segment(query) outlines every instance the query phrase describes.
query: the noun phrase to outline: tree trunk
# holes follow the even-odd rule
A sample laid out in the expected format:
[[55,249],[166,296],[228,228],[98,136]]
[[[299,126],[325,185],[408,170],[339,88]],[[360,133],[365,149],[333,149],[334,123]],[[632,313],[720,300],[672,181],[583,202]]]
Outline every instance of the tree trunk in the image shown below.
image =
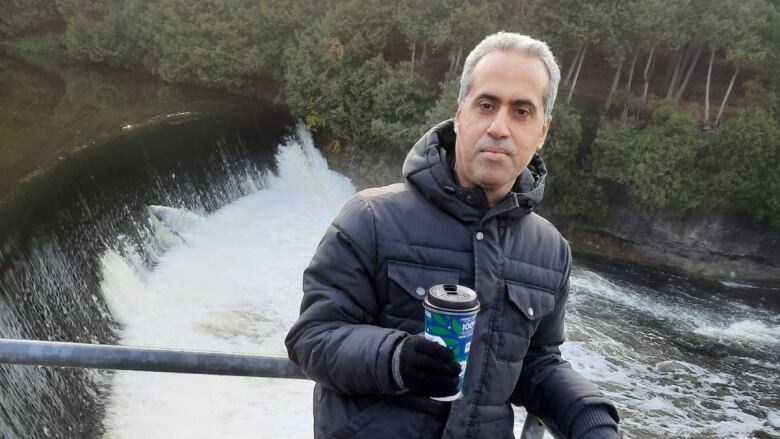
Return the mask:
[[410,75],[413,75],[414,73],[414,69],[416,50],[416,41],[413,41],[412,44],[412,49],[411,66],[411,70]]
[[710,120],[710,89],[712,69],[716,51],[713,47],[711,50],[711,56],[709,61],[705,92],[705,101],[703,123],[704,128],[707,130],[711,129]]
[[642,98],[643,105],[646,104],[646,100],[649,88],[650,70],[652,64],[654,52],[654,46],[652,46],[644,71],[643,75],[644,83],[644,87],[643,91]]
[[699,44],[698,43],[695,55],[691,61],[684,79],[682,83],[679,87],[675,94],[674,98],[674,102],[678,103],[687,86],[700,56],[704,44],[703,42]]
[[577,50],[577,51],[570,65],[566,76],[564,81],[564,85],[568,86],[570,82],[572,74],[573,74],[575,67],[578,62],[580,56],[583,49],[583,48],[582,44]]
[[606,114],[610,107],[612,102],[613,97],[618,85],[622,71],[622,68],[626,57],[621,57],[618,65],[608,97],[604,108],[603,113]]
[[455,71],[459,69],[460,62],[462,55],[463,48],[464,47],[460,46],[456,55],[452,70]]
[[675,49],[671,54],[670,52],[665,74],[664,75],[663,80],[661,84],[662,89],[665,90],[668,88],[668,85],[672,76],[672,72],[682,54],[682,49]]
[[586,53],[587,47],[583,45],[583,50],[577,65],[576,72],[573,78],[567,98],[567,103],[570,103],[576,84],[578,77],[580,73],[582,64]]
[[640,50],[638,44],[633,55],[630,68],[626,87],[626,91],[627,95],[630,95],[633,78],[635,67]]
[[731,80],[728,88],[725,95],[720,107],[718,114],[715,121],[715,127],[718,127],[724,110],[728,99],[731,92],[736,79],[739,72],[739,68],[737,68]]
[[666,98],[672,98],[676,89],[677,84],[679,81],[680,70],[683,68],[683,64],[685,64],[689,55],[691,44],[689,43],[686,47],[676,59],[676,60],[672,77],[667,89]]
[[624,106],[623,112],[621,117],[623,118],[627,117],[629,105],[629,98],[631,94],[631,89],[635,67],[638,56],[640,48],[638,44],[633,55],[629,72],[626,88],[626,100]]
[[425,63],[427,51],[427,40],[423,40],[422,47],[422,52],[420,57],[420,61],[421,63]]

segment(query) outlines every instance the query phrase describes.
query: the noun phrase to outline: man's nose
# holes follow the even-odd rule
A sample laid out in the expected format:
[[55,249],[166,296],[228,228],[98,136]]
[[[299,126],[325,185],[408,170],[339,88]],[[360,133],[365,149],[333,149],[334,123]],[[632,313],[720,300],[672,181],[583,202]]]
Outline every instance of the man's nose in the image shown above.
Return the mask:
[[496,139],[501,139],[509,137],[508,113],[507,111],[502,109],[496,113],[489,127],[488,126],[487,134]]

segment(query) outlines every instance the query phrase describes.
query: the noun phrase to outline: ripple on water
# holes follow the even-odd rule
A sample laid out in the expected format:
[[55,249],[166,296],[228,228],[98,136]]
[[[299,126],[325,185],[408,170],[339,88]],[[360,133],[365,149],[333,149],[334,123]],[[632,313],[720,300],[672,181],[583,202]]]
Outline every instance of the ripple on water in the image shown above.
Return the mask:
[[[768,434],[778,434],[776,419],[778,403],[778,370],[773,355],[761,349],[776,336],[776,327],[769,323],[753,320],[727,324],[735,315],[722,312],[721,303],[708,303],[688,294],[669,294],[621,280],[614,280],[584,269],[575,269],[572,278],[572,298],[567,317],[567,335],[572,334],[562,348],[564,356],[585,376],[600,386],[617,404],[621,413],[624,436],[637,438],[674,437],[707,438],[745,438],[758,431]],[[724,328],[717,336],[701,334],[696,330],[710,326]],[[750,314],[750,310],[736,306],[737,313]],[[717,349],[713,349],[713,343],[721,343]],[[734,337],[742,341],[735,346]],[[768,315],[757,312],[764,319]]]

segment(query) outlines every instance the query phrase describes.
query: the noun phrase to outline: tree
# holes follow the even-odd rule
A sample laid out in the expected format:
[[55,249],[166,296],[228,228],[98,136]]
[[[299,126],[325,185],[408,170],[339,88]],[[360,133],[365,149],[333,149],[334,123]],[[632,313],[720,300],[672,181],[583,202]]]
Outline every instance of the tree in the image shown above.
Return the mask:
[[497,31],[502,17],[503,7],[501,0],[478,0],[474,1],[458,0],[444,0],[444,5],[441,11],[445,12],[438,29],[438,45],[446,45],[450,46],[449,70],[454,71],[459,69],[463,60],[464,50],[468,50],[473,47],[486,36]]
[[612,194],[625,191],[636,206],[647,212],[653,212],[673,206],[682,211],[689,210],[701,204],[703,195],[701,189],[702,181],[698,163],[704,148],[704,142],[698,135],[696,120],[693,114],[674,105],[668,100],[656,104],[649,121],[642,123],[629,119],[609,121],[602,124],[592,145],[593,175],[606,183]]
[[727,42],[724,47],[726,58],[736,66],[735,70],[720,106],[714,125],[718,126],[723,114],[735,81],[741,68],[758,64],[765,60],[769,53],[776,50],[776,46],[764,44],[760,37],[762,30],[767,24],[767,18],[768,6],[759,0],[737,3],[734,16],[736,21],[732,24],[733,39]]
[[326,126],[335,138],[349,145],[372,151],[386,149],[397,151],[408,146],[419,133],[419,129],[435,97],[434,90],[424,77],[412,71],[410,62],[402,62],[395,65],[384,58],[383,54],[390,38],[397,30],[390,14],[392,5],[374,0],[366,7],[364,1],[341,2],[326,11],[322,18],[307,29],[296,33],[296,43],[287,50],[284,57],[285,75],[284,91],[287,100],[294,112],[306,118],[312,126]]
[[431,22],[430,17],[435,16],[438,11],[442,10],[443,5],[441,1],[426,1],[422,2],[415,0],[400,0],[395,3],[394,14],[399,30],[407,40],[411,48],[411,62],[410,73],[414,72],[417,55],[417,48],[418,44],[422,44],[422,51],[421,58],[425,57],[426,49],[429,42],[435,42],[439,40],[438,35],[440,31],[440,27]]
[[[620,80],[626,58],[636,44],[635,23],[635,16],[632,8],[633,2],[616,2],[609,10],[608,15],[609,21],[602,34],[601,48],[606,54],[608,62],[617,68],[603,110],[603,115],[609,111]],[[633,76],[634,66],[638,50],[638,46],[634,51],[630,68],[630,76]],[[628,80],[629,88],[631,79]]]
[[0,14],[0,35],[13,36],[44,26],[58,23],[61,18],[54,2],[50,0],[4,0],[2,14]]
[[439,94],[435,104],[426,114],[426,121],[425,125],[429,127],[441,121],[454,117],[457,109],[457,100],[460,88],[460,75],[455,72],[449,71],[443,80],[439,85]]
[[543,39],[550,41],[553,46],[563,49],[570,48],[570,42],[574,41],[579,42],[575,55],[568,65],[563,81],[562,88],[567,90],[566,97],[566,103],[571,101],[586,56],[589,52],[590,47],[598,47],[603,43],[618,45],[618,39],[612,32],[610,26],[614,20],[619,22],[623,9],[620,2],[616,0],[596,0],[589,2],[581,2],[574,0],[556,0],[545,2],[535,2],[533,14],[538,23],[536,27]]
[[591,147],[592,160],[595,165],[593,175],[597,178],[603,180],[611,187],[626,187],[633,182],[633,165],[632,158],[636,140],[640,130],[640,124],[632,119],[606,120],[599,128]]
[[579,218],[598,222],[606,218],[608,202],[602,186],[591,177],[591,168],[580,152],[580,146],[582,139],[582,126],[580,116],[569,106],[562,102],[558,102],[554,111],[553,122],[547,139],[540,153],[544,159],[548,170],[545,192],[545,204],[551,207],[555,214],[570,218]]
[[143,6],[139,0],[130,0],[123,2],[116,0],[106,0],[95,2],[85,2],[78,0],[57,0],[57,6],[66,24],[66,30],[64,36],[64,42],[69,54],[72,58],[91,62],[104,63],[115,66],[127,64],[131,59],[136,63],[144,59],[144,51],[143,42],[130,37],[134,35],[134,28],[138,21],[138,15]]
[[762,44],[760,34],[767,25],[766,15],[768,7],[760,0],[737,1],[733,0],[717,0],[717,3],[703,12],[699,28],[702,36],[710,47],[710,53],[705,90],[705,106],[703,120],[704,129],[710,129],[710,91],[712,71],[716,55],[719,51],[723,52],[727,60],[737,65],[720,106],[715,124],[717,126],[740,69],[741,65],[754,65],[762,61],[766,58],[769,48]]
[[766,109],[759,107],[750,107],[735,111],[734,115],[728,119],[718,131],[712,146],[712,159],[718,171],[716,179],[717,187],[713,189],[718,195],[716,201],[719,207],[726,210],[746,213],[756,221],[773,225],[780,228],[780,122]]
[[701,192],[700,185],[703,181],[698,172],[698,159],[704,147],[704,141],[699,137],[695,115],[669,103],[661,103],[653,112],[648,125],[638,133],[630,152],[631,174],[629,186],[629,195],[647,209],[651,211],[673,206],[683,210],[689,210],[701,204]]

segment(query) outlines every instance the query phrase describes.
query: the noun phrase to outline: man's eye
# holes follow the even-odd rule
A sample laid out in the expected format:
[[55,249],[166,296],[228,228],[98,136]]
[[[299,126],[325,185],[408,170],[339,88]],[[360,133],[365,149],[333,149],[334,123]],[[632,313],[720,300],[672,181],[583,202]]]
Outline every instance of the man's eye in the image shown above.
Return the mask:
[[487,111],[493,108],[493,107],[491,104],[487,103],[480,103],[479,106],[480,109],[483,110]]
[[523,108],[519,108],[521,109],[517,109],[516,112],[517,115],[522,117],[526,117],[530,115],[530,113],[527,109]]

